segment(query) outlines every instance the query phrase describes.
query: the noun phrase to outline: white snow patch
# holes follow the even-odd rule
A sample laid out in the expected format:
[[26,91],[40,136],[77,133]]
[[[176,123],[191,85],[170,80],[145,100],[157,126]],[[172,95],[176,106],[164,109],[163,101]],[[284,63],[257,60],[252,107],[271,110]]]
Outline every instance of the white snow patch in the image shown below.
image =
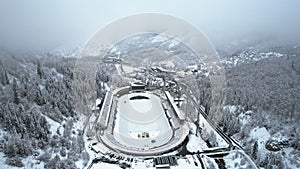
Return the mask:
[[200,125],[202,128],[203,131],[204,129],[206,133],[209,134],[213,133],[216,137],[215,137],[216,139],[216,143],[217,141],[218,145],[217,147],[228,147],[228,143],[226,143],[226,142],[213,128],[206,120],[201,114],[199,117]]
[[[60,127],[60,123],[57,122],[53,120],[47,116],[43,116],[45,117],[47,121],[50,126],[50,131],[53,133],[51,134],[56,133],[57,129]],[[61,134],[63,131],[60,131]]]
[[118,75],[122,75],[121,65],[119,64],[115,64],[115,65],[117,72]]
[[39,85],[40,90],[42,90],[46,87],[44,85]]
[[232,105],[230,106],[225,106],[225,108],[228,108],[231,113],[236,111],[237,110],[237,106]]
[[246,111],[248,112],[242,113],[239,115],[239,119],[242,125],[242,126],[246,124],[250,121],[251,117],[250,115],[254,112],[251,111]]
[[[51,68],[51,70],[56,76],[57,77],[60,79],[63,79],[64,75],[60,73],[59,74],[55,68]],[[57,79],[56,78],[56,80],[57,80]]]
[[83,122],[79,120],[77,121],[73,124],[73,128],[80,130],[84,129],[83,128]]
[[169,44],[169,48],[171,48],[177,46],[179,43],[179,41],[171,40],[173,41]]
[[270,134],[265,127],[260,128],[258,127],[254,128],[250,133],[250,137],[255,140],[257,140],[258,144],[258,157],[263,158],[264,158],[268,150],[265,147],[265,143],[269,140],[270,136]]
[[196,134],[197,126],[193,123],[190,122],[189,124],[188,122],[191,133]]
[[251,138],[256,139],[261,141],[268,140],[270,138],[270,134],[269,133],[266,129],[265,127],[260,128],[258,127],[257,127],[253,129],[250,134]]
[[90,168],[93,169],[103,169],[101,168],[106,169],[120,169],[120,167],[119,166],[115,164],[103,163],[100,162],[95,164]]
[[187,145],[187,150],[191,152],[203,151],[201,150],[206,149],[208,148],[206,144],[200,137],[196,137],[195,135],[189,135],[189,141]]
[[140,70],[139,68],[133,67],[126,65],[122,65],[121,69],[122,69],[125,74],[130,74],[136,72]]
[[57,76],[62,79],[63,79],[64,75],[57,72]]
[[175,169],[184,169],[191,168],[195,168],[194,162],[197,161],[199,167],[199,165],[200,165],[198,161],[199,160],[197,160],[191,156],[186,156],[185,158],[181,158],[177,160],[178,165],[177,166],[173,166],[170,168]]
[[110,91],[110,87],[106,84],[108,83],[104,83],[105,86],[105,90]]
[[83,169],[84,167],[84,161],[82,160],[78,160],[80,161],[76,161],[75,163],[77,167],[78,168],[79,168]]

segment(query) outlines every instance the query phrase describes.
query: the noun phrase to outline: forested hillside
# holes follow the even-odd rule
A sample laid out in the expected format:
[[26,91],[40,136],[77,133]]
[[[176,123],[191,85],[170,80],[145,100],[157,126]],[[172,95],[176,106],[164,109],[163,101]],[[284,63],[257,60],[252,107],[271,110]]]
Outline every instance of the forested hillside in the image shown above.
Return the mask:
[[0,131],[0,151],[5,154],[6,164],[19,167],[26,165],[34,165],[47,168],[77,168],[75,164],[78,160],[87,162],[88,156],[84,149],[83,132],[80,130],[75,130],[75,125],[77,121],[77,115],[74,110],[72,88],[71,84],[73,76],[72,70],[75,63],[75,58],[70,58],[56,57],[55,55],[45,54],[41,56],[14,56],[6,54],[2,54],[0,58],[0,77],[1,81],[0,88],[0,123],[1,127]]
[[274,115],[286,122],[299,120],[300,116],[300,66],[300,56],[287,56],[285,57],[264,59],[260,61],[250,63],[231,68],[227,70],[227,96],[226,103],[233,105],[242,105],[246,110],[251,109],[260,109],[271,112],[274,117]]
[[[226,94],[226,106],[223,113],[222,119],[219,124],[226,133],[232,136],[242,143],[247,152],[252,155],[253,158],[259,166],[267,168],[275,167],[276,168],[287,168],[300,167],[299,157],[300,147],[299,138],[300,100],[300,53],[295,50],[291,52],[291,50],[275,50],[282,53],[278,58],[278,53],[273,53],[268,57],[257,60],[253,59],[250,61],[234,66],[226,67],[226,79],[227,83]],[[243,50],[243,55],[246,53]],[[252,53],[248,52],[249,56]]]
[[287,168],[300,167],[299,155],[300,149],[299,125],[300,113],[300,52],[298,47],[278,47],[277,48],[251,49],[247,48],[233,53],[229,55],[222,53],[221,56],[226,72],[226,83],[223,112],[219,114],[209,111],[211,99],[211,85],[208,77],[200,74],[196,75],[200,97],[200,102],[206,109],[211,119],[218,119],[217,124],[226,134],[233,137],[239,141],[245,149],[248,154],[251,154],[257,165],[266,168]]

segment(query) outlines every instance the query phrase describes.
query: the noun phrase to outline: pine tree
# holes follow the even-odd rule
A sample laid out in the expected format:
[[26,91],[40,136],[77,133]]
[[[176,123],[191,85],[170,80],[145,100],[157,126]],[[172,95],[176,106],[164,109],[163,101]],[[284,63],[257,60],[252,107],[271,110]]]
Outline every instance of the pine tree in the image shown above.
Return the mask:
[[252,153],[252,157],[255,159],[257,159],[258,146],[258,142],[256,140],[253,146]]
[[4,78],[6,82],[6,84],[9,84],[9,80],[6,69],[4,72]]
[[8,74],[7,76],[7,71],[5,69],[1,68],[0,70],[1,74],[1,78],[0,81],[1,79],[1,84],[4,85],[8,85],[9,83]]
[[38,86],[35,94],[35,100],[33,101],[35,101],[37,105],[41,106],[46,103],[45,102],[43,95],[42,97],[42,95],[41,91],[39,87]]
[[39,76],[41,80],[43,77],[43,72],[42,67],[40,61],[38,61],[37,66],[37,73]]
[[13,88],[14,98],[14,102],[15,104],[19,104],[20,102],[20,100],[18,90],[18,85],[16,81],[16,79],[14,79],[13,84]]
[[6,156],[10,158],[16,156],[17,154],[17,148],[15,144],[14,137],[13,139],[10,135],[8,141],[5,146],[4,152],[6,155]]

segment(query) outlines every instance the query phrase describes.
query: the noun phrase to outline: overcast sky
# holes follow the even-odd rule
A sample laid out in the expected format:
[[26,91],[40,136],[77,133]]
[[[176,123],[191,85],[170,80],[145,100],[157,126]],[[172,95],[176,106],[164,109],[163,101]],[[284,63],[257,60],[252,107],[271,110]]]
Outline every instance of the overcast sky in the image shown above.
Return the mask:
[[223,0],[204,1],[194,0],[111,0],[72,0],[66,1],[58,0],[44,1],[28,0],[24,1],[14,0],[0,0],[0,48],[31,50],[38,50],[53,49],[61,47],[74,47],[80,43],[84,43],[98,30],[102,27],[120,18],[134,14],[140,13],[151,12],[170,14],[186,20],[195,26],[209,37],[213,43],[217,45],[229,43],[234,40],[238,39],[258,37],[276,37],[278,41],[295,43],[300,41],[300,0]]

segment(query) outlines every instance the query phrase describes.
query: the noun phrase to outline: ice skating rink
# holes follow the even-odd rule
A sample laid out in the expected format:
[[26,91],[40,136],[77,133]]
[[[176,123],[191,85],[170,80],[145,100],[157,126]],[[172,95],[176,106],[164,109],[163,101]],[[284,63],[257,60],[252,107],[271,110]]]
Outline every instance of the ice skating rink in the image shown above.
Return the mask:
[[168,121],[161,103],[160,97],[154,94],[150,93],[130,93],[119,97],[117,105],[117,112],[115,125],[114,132],[114,136],[117,141],[126,146],[140,148],[149,149],[152,147],[156,147],[167,143],[172,137],[173,131]]

